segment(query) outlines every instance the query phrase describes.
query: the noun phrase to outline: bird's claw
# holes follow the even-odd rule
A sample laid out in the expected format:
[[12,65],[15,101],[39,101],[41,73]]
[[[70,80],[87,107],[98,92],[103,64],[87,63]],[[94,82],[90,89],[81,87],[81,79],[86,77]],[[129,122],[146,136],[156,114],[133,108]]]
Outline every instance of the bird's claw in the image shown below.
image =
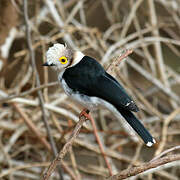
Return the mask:
[[85,116],[87,120],[90,119],[89,111],[90,112],[88,109],[84,108],[81,112],[79,116],[80,117]]

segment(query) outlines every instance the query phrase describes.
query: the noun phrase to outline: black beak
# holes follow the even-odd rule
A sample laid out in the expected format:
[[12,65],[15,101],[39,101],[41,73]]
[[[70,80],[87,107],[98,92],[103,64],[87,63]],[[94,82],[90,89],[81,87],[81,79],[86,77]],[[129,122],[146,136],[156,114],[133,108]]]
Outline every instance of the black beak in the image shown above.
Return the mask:
[[55,64],[48,64],[47,62],[43,64],[41,65],[43,66],[55,66]]
[[50,65],[46,62],[47,63],[42,64],[42,66],[48,66]]

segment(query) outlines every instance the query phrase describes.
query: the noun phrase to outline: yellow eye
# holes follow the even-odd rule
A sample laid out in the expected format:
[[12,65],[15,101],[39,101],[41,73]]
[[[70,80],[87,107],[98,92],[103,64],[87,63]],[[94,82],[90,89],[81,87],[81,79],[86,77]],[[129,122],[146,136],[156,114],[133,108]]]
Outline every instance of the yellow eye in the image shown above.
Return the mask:
[[59,60],[61,63],[62,64],[66,64],[68,61],[66,57],[64,56],[63,56],[59,58]]

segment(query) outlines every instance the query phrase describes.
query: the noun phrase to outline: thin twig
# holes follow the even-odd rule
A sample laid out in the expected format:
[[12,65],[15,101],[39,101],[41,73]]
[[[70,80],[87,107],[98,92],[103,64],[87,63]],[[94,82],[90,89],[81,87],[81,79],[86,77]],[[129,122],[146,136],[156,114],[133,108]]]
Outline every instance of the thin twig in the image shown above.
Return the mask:
[[[45,172],[42,178],[44,180],[48,180],[50,176],[53,172],[58,164],[59,162],[60,164],[66,154],[70,149],[71,148],[74,141],[78,135],[81,128],[83,124],[87,119],[87,114],[86,116],[82,113],[79,118],[79,122],[76,125],[76,126],[73,131],[69,139],[65,145],[64,145],[62,149],[58,154],[54,160],[52,162],[48,168],[47,172]],[[90,112],[85,112],[88,113]]]
[[[163,83],[164,84],[168,87],[169,87],[165,71],[164,61],[163,60],[163,56],[162,52],[161,43],[157,41],[158,42],[154,42],[154,47],[156,54],[157,63],[159,72],[161,77],[161,79]],[[156,12],[155,5],[155,1],[153,0],[149,1],[148,0],[150,14],[150,18],[152,26],[157,26],[158,22]],[[152,33],[155,37],[159,37],[159,31],[158,29],[154,29],[152,32]]]
[[164,156],[166,154],[176,150],[180,149],[180,145],[178,146],[176,146],[166,150],[161,153],[152,159],[151,162],[161,157],[162,156]]
[[176,115],[180,113],[180,108],[179,108],[175,110],[162,122],[164,122],[162,132],[162,139],[158,148],[155,153],[155,155],[156,155],[160,154],[163,150],[165,146],[167,140],[167,136],[168,126],[169,124]]
[[103,144],[102,144],[98,134],[98,131],[94,120],[90,115],[90,120],[92,124],[95,136],[99,146],[101,152],[107,166],[109,171],[109,173],[112,177],[112,169],[109,162],[107,158],[107,154],[106,156],[103,146]]
[[51,151],[51,148],[49,144],[46,140],[42,135],[35,125],[28,117],[21,109],[16,103],[12,103],[14,107],[16,110],[24,120],[27,125],[29,128],[37,137],[48,150]]
[[154,78],[149,72],[144,69],[134,61],[130,58],[129,59],[127,62],[128,64],[141,74],[148,80],[150,81],[160,89],[166,94],[178,103],[180,102],[180,100],[179,96],[175,93],[170,90],[172,89],[168,89],[170,88],[164,86],[159,80]]
[[155,160],[154,161],[145,163],[135,167],[133,167],[129,169],[122,171],[119,173],[115,175],[110,177],[110,178],[107,179],[110,180],[119,180],[128,178],[132,176],[134,176],[143,172],[150,169],[155,168],[157,167],[171,162],[180,160],[180,154],[176,154],[178,155],[169,155],[165,157]]
[[121,53],[123,54],[118,57],[117,58],[117,59],[112,62],[107,68],[106,71],[111,74],[112,73],[114,68],[118,66],[121,62],[121,61],[131,54],[132,54],[133,50],[131,49],[126,49],[125,52]]
[[0,99],[0,103],[2,103],[18,97],[23,97],[27,95],[31,94],[39,90],[49,87],[58,85],[58,84],[57,80],[56,82],[52,82],[47,84],[44,84],[39,86],[26,91],[16,95],[11,95],[7,97]]
[[135,14],[136,14],[136,12],[139,7],[143,1],[144,0],[137,0],[139,1],[135,1],[135,2],[131,10],[131,11],[128,16],[123,27],[123,29],[120,36],[120,39],[123,39],[125,36],[131,24]]
[[[28,7],[27,0],[24,0],[24,16],[26,27],[26,32],[28,48],[30,53],[31,60],[31,64],[33,69],[36,74],[36,85],[39,86],[40,86],[40,81],[38,72],[36,67],[35,60],[35,56],[34,51],[32,45],[31,35],[31,31],[29,25],[28,11]],[[50,141],[51,146],[54,156],[55,157],[57,153],[57,149],[55,143],[51,134],[51,130],[49,125],[47,119],[44,106],[44,102],[43,98],[42,93],[39,89],[38,91],[38,96],[40,104],[40,105],[42,112],[43,121],[47,131],[48,138]],[[63,180],[63,177],[61,168],[59,168],[59,174],[61,179]]]
[[[46,148],[48,151],[52,152],[52,149],[50,145],[46,140],[42,134],[40,132],[35,125],[22,110],[16,103],[12,103],[14,107],[20,115],[22,117],[29,128],[37,137],[42,143]],[[72,174],[72,172],[68,166],[64,161],[61,161],[62,166],[65,170],[65,171],[69,173],[71,177],[75,180],[76,178],[74,174],[73,172]]]
[[75,156],[72,146],[70,149],[70,156],[72,164],[72,166],[74,169],[74,171],[76,175],[76,180],[81,180],[81,176],[79,171],[78,168]]
[[[62,32],[64,32],[63,27],[64,27],[64,23],[62,19],[58,13],[58,11],[57,11],[53,1],[49,0],[45,0],[47,7],[48,7],[51,14],[53,18],[59,27],[61,30],[62,28]],[[65,33],[64,37],[63,37],[65,41],[70,47],[74,48],[76,47],[72,39],[71,40],[71,36],[69,34]]]

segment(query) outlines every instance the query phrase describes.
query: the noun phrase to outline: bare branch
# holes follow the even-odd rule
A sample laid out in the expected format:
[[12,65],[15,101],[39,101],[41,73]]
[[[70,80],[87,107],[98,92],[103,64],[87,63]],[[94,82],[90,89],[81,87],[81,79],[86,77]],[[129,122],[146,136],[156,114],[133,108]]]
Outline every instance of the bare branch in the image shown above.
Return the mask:
[[151,161],[153,161],[165,155],[166,154],[176,150],[180,149],[180,145],[178,146],[176,146],[166,150],[161,153],[153,158]]
[[0,103],[2,103],[18,97],[23,97],[27,95],[31,94],[39,90],[49,87],[58,85],[58,82],[52,82],[50,83],[41,85],[37,87],[31,89],[19,94],[15,95],[11,95],[7,97],[0,99]]
[[[26,27],[26,33],[28,46],[30,54],[31,59],[31,63],[32,67],[36,74],[36,85],[39,86],[40,86],[40,81],[38,72],[36,67],[35,60],[35,56],[34,51],[32,45],[31,35],[31,31],[29,26],[28,11],[28,7],[27,0],[24,0],[24,15]],[[44,102],[43,98],[42,93],[39,89],[38,91],[38,96],[40,104],[40,105],[42,112],[43,121],[47,131],[48,137],[50,141],[51,147],[54,155],[55,157],[57,153],[57,149],[55,143],[51,134],[51,130],[49,125],[47,119],[44,106]],[[59,174],[62,180],[63,180],[63,177],[61,168],[59,168]]]
[[110,177],[110,178],[107,179],[110,180],[119,180],[129,178],[129,177],[134,176],[143,172],[149,169],[155,168],[162,165],[167,164],[167,163],[180,160],[180,154],[176,154],[178,155],[169,155],[165,157],[161,158],[158,159],[151,162],[145,163],[135,167],[133,167],[129,169],[127,169],[115,175]]
[[89,119],[88,117],[89,111],[84,112],[84,109],[80,115],[79,120],[79,121],[76,125],[76,126],[73,131],[72,134],[67,142],[63,147],[61,151],[60,151],[56,157],[52,162],[49,167],[46,173],[45,172],[42,179],[44,180],[48,180],[51,175],[55,169],[58,164],[61,163],[61,162],[66,154],[70,149],[71,148],[74,141],[78,135],[81,128],[84,122]]

